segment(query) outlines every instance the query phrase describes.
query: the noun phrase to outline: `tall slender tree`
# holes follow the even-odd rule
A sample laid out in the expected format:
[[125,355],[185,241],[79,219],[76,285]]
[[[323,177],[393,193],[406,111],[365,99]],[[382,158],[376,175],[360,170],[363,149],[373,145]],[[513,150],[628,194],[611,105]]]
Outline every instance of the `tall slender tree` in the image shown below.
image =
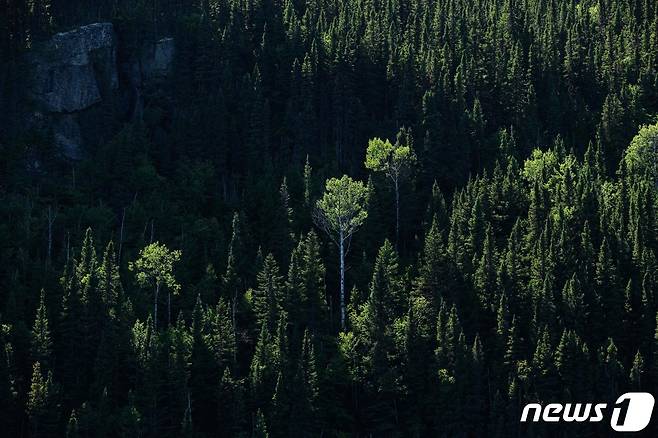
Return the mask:
[[168,291],[167,310],[168,315],[167,324],[171,325],[171,293],[177,294],[181,287],[174,276],[173,271],[174,264],[180,260],[181,255],[181,251],[177,250],[170,250],[163,244],[157,242],[150,244],[140,251],[139,257],[136,261],[129,264],[129,269],[135,273],[137,282],[143,287],[149,286],[154,288],[154,324],[157,329],[157,314],[159,293],[162,287],[166,287]]
[[340,271],[340,321],[341,329],[345,330],[346,326],[345,274],[345,257],[349,250],[352,236],[366,220],[367,214],[365,207],[368,192],[362,182],[355,181],[346,175],[339,179],[333,178],[327,180],[324,196],[317,202],[314,217],[315,223],[329,235],[332,240],[339,248]]
[[393,183],[395,194],[396,228],[396,244],[399,240],[400,218],[400,184],[402,179],[415,163],[416,159],[413,147],[412,135],[408,129],[402,128],[398,134],[395,144],[393,144],[388,140],[383,140],[379,138],[374,138],[369,141],[366,153],[365,167],[374,171],[384,173]]

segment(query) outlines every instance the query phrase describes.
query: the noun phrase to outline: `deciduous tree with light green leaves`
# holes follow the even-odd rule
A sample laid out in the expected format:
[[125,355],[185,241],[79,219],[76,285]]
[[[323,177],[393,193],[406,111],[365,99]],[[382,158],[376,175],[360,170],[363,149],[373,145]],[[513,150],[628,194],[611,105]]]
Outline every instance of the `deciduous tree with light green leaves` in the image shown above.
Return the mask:
[[362,182],[354,180],[345,174],[340,179],[332,178],[326,181],[325,193],[321,199],[317,201],[314,216],[314,220],[317,226],[325,231],[339,248],[340,266],[340,296],[341,328],[345,330],[345,256],[349,250],[349,246],[352,236],[366,220],[367,216],[366,206],[367,194],[367,189]]
[[143,287],[152,287],[155,289],[154,298],[154,326],[157,327],[158,296],[160,291],[163,286],[167,287],[168,293],[168,325],[171,321],[171,293],[177,294],[180,290],[181,286],[176,280],[173,274],[173,265],[180,260],[181,255],[181,251],[168,249],[166,245],[156,242],[147,246],[140,251],[139,257],[136,261],[129,264],[129,269],[136,273],[136,279],[139,285]]
[[630,173],[642,176],[646,175],[653,179],[656,186],[658,186],[658,123],[655,124],[643,126],[631,142],[625,153],[625,163]]
[[406,175],[413,166],[416,161],[416,157],[413,149],[411,132],[407,129],[403,127],[398,134],[394,145],[388,140],[383,140],[380,138],[374,138],[369,141],[366,153],[365,165],[367,169],[377,172],[382,172],[392,181],[395,193],[396,225],[396,243],[399,239],[400,205],[400,187],[401,179]]

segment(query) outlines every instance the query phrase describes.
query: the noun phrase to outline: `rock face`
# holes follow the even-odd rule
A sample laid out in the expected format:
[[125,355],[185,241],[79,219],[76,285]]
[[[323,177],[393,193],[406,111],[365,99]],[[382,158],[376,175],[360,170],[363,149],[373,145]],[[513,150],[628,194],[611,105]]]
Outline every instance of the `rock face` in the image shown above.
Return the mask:
[[82,143],[82,138],[80,126],[75,115],[73,114],[63,114],[60,116],[53,118],[53,133],[55,141],[62,151],[63,155],[71,159],[77,160],[81,158],[81,152],[80,148]]
[[83,110],[100,101],[102,96],[100,88],[117,89],[118,79],[116,65],[116,47],[113,27],[111,23],[94,23],[68,32],[55,34],[51,40],[38,47],[29,57],[32,67],[32,80],[31,93],[37,104],[46,112],[67,113]]
[[92,23],[70,31],[56,34],[49,40],[37,45],[26,55],[30,73],[29,91],[35,112],[28,118],[37,122],[38,126],[51,128],[54,140],[65,157],[75,160],[82,158],[85,141],[94,131],[95,126],[87,126],[81,123],[87,113],[94,114],[94,105],[113,96],[120,98],[113,101],[128,102],[116,111],[127,118],[140,117],[143,104],[142,90],[151,83],[160,84],[171,72],[174,56],[174,39],[165,37],[154,43],[145,44],[137,54],[131,56],[118,67],[117,54],[119,49],[113,25],[109,23]]
[[173,62],[174,52],[174,38],[163,38],[143,50],[142,55],[140,60],[142,75],[145,80],[160,79],[165,77],[170,73]]

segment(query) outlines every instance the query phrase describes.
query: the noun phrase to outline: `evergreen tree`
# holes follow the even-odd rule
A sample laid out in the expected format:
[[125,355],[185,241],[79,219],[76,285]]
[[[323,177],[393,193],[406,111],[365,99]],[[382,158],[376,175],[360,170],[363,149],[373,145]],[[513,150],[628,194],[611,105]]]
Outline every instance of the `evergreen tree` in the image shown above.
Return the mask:
[[52,341],[50,333],[45,300],[45,293],[42,289],[40,296],[40,300],[32,331],[32,356],[35,362],[42,364],[47,369],[51,363],[52,345]]
[[283,287],[283,279],[279,274],[279,268],[272,254],[268,254],[265,260],[262,268],[257,277],[257,286],[253,293],[253,302],[254,312],[256,316],[256,322],[259,327],[265,324],[269,331],[273,331],[278,320],[281,311],[283,307],[284,288]]
[[58,427],[59,408],[58,395],[58,390],[53,381],[52,372],[49,371],[45,379],[39,362],[34,362],[33,371],[27,403],[27,410],[29,417],[32,436],[38,437],[43,436],[47,437],[56,435]]

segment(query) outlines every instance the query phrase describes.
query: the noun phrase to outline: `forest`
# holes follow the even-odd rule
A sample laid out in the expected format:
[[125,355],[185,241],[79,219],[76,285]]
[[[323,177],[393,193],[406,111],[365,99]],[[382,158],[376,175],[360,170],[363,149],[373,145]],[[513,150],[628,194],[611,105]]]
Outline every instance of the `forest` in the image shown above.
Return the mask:
[[[520,423],[526,403],[574,402],[609,403],[628,391],[658,392],[658,1],[643,0],[0,0],[0,435],[11,437],[600,437],[614,434],[609,423]],[[26,57],[53,35],[99,21],[113,24],[118,62],[137,58],[143,45],[171,37],[176,46],[170,75],[142,91],[143,110],[130,112],[118,92],[109,91],[84,114],[93,131],[77,159],[63,156],[49,123],[33,124],[35,107],[28,91],[31,66]],[[130,74],[120,69],[117,88],[128,88]],[[639,436],[658,436],[656,419]]]

